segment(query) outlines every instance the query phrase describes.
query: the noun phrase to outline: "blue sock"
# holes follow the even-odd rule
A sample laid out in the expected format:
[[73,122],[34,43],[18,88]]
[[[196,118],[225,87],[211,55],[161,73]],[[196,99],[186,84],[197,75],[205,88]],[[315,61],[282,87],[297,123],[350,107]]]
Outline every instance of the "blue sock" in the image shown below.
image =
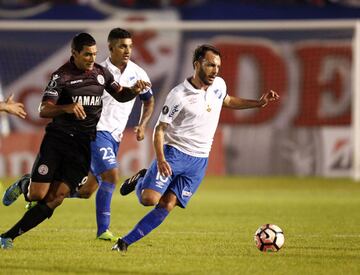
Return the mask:
[[161,208],[157,206],[152,210],[145,216],[139,222],[134,228],[134,229],[127,234],[123,239],[128,245],[129,245],[137,241],[142,238],[148,234],[154,229],[160,225],[165,219],[169,213],[165,208]]
[[135,191],[139,201],[141,204],[141,195],[142,189],[143,177],[141,178],[139,178],[135,188]]
[[115,188],[115,184],[114,184],[102,181],[100,185],[96,195],[96,215],[98,231],[97,232],[97,236],[101,235],[101,234],[109,228],[110,222],[110,208],[112,196]]

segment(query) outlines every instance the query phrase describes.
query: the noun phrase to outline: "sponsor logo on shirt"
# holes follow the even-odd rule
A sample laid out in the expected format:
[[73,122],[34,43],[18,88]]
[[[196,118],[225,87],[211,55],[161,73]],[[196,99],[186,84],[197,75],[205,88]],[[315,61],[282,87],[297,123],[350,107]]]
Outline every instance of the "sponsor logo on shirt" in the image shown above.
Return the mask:
[[169,112],[169,117],[175,116],[174,115],[175,113],[179,111],[179,104],[175,105],[174,105],[170,113]]
[[44,93],[45,96],[52,96],[57,97],[58,96],[58,92],[54,90],[46,90]]
[[84,106],[101,106],[102,104],[101,96],[73,96],[72,99],[74,103],[79,103]]
[[169,111],[169,107],[165,105],[164,107],[163,105],[162,112],[165,116]]
[[70,84],[74,84],[83,82],[83,80],[81,79],[77,80],[75,80],[70,82]]

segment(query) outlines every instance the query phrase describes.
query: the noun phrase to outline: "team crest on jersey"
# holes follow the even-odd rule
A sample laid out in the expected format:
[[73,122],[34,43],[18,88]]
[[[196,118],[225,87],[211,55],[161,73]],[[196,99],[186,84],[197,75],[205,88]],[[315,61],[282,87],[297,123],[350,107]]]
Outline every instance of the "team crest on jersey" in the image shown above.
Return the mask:
[[98,84],[99,82],[102,86],[105,82],[105,80],[103,76],[102,75],[98,75],[97,78]]
[[44,175],[48,174],[48,172],[49,170],[47,165],[43,164],[38,167],[38,172],[40,175]]
[[222,93],[219,89],[217,89],[215,90],[214,91],[215,94],[220,100],[222,96]]
[[165,105],[164,107],[163,105],[162,112],[165,116],[169,111],[169,107]]

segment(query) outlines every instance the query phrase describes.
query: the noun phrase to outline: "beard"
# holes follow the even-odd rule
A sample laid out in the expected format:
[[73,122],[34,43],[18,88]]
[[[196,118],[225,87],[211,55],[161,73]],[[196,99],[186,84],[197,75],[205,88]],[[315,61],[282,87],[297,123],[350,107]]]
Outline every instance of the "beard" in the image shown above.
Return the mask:
[[206,85],[211,85],[213,81],[209,81],[207,78],[207,76],[205,72],[203,72],[205,71],[201,69],[199,72],[199,74],[198,74],[201,81]]

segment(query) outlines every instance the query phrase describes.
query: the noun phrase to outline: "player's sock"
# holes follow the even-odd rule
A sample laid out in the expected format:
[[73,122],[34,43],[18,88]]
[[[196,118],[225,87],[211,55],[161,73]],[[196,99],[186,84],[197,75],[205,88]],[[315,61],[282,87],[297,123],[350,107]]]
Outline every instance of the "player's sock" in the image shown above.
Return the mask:
[[125,243],[129,245],[137,241],[142,238],[148,234],[162,223],[168,215],[170,213],[165,208],[161,208],[157,206],[152,210],[145,216],[143,218],[134,228],[133,230],[129,232],[126,236],[122,238]]
[[74,192],[70,194],[69,193],[68,198],[80,198],[80,197],[78,192]]
[[11,238],[13,240],[20,235],[26,232],[35,227],[42,222],[47,218],[50,218],[52,215],[54,210],[50,208],[43,202],[39,202],[39,203],[25,213],[23,217],[9,230],[1,235],[1,237],[7,238]]
[[97,236],[101,235],[104,232],[109,228],[110,222],[110,209],[112,196],[115,188],[115,184],[103,181],[102,181],[97,192],[96,197],[96,216],[98,229],[97,232]]
[[137,183],[135,187],[135,191],[139,201],[141,204],[141,197],[143,181],[144,178],[142,177],[143,178],[139,178]]
[[31,181],[30,174],[29,176],[25,175],[20,179],[19,184],[19,186],[22,191],[23,195],[24,195],[25,201],[30,202],[30,201],[27,195],[28,195],[29,187]]

